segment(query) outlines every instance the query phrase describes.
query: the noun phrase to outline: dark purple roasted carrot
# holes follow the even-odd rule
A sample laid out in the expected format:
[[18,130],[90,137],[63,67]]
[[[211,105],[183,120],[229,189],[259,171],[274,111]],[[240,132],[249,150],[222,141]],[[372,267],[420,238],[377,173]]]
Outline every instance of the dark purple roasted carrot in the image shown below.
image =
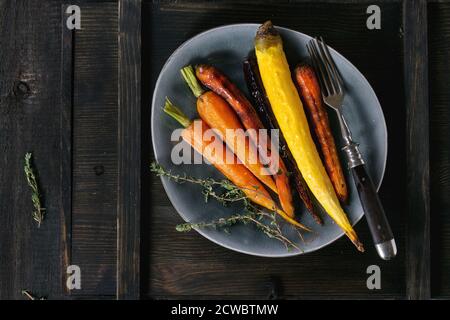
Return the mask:
[[[244,62],[243,67],[246,82],[250,93],[253,99],[253,104],[264,126],[268,129],[279,129],[275,116],[272,111],[263,86],[259,71],[255,54],[252,52]],[[296,164],[281,132],[281,130],[279,130],[279,137],[280,155],[284,161],[289,171],[292,172],[296,189],[305,206],[318,224],[324,224],[315,210],[311,198],[312,196]]]

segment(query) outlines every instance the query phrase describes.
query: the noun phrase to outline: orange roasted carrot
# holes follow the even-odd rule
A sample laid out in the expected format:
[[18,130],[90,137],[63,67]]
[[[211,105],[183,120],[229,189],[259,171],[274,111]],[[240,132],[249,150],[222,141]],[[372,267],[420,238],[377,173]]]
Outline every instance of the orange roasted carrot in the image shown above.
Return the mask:
[[303,101],[316,136],[319,143],[322,154],[325,167],[339,200],[345,204],[348,200],[348,191],[344,175],[338,155],[334,139],[331,130],[327,113],[323,104],[319,83],[312,67],[306,64],[300,64],[294,71],[296,80],[301,97]]
[[256,148],[251,144],[234,112],[226,101],[212,91],[207,91],[197,98],[197,110],[201,119],[207,123],[210,127],[214,129],[219,136],[236,155],[239,160],[262,182],[275,192],[277,192],[277,188],[268,170],[258,160],[258,156]]
[[[249,101],[236,85],[229,80],[223,73],[213,66],[204,64],[196,65],[196,75],[200,82],[211,90],[215,92],[226,100],[236,112],[239,118],[246,129],[256,129],[254,130],[265,129],[255,110]],[[256,136],[251,136],[252,139],[256,144],[258,140]]]
[[[200,116],[222,139],[227,145],[236,155],[239,160],[262,182],[277,194],[277,188],[268,169],[263,166],[259,160],[257,150],[246,135],[238,118],[227,102],[218,95],[211,91],[206,92],[197,81],[193,68],[189,65],[181,69],[181,74],[194,95],[197,99],[197,109]],[[227,135],[227,129],[231,129]]]
[[278,191],[278,195],[282,209],[289,215],[293,218],[295,215],[294,211],[295,209],[293,203],[292,192],[291,192],[287,168],[286,167],[280,157],[279,162],[280,169],[275,174],[275,180]]
[[287,221],[297,227],[309,231],[311,230],[290,217],[283,211],[279,209],[265,188],[251,172],[242,164],[235,159],[232,163],[228,163],[226,157],[226,152],[216,152],[214,143],[206,139],[204,133],[211,128],[205,122],[200,119],[191,121],[184,115],[180,109],[175,106],[167,99],[165,104],[164,111],[185,127],[181,134],[182,138],[193,147],[196,151],[200,153],[234,184],[243,191],[246,196],[253,202],[278,214]]
[[[246,97],[235,84],[230,81],[221,71],[211,65],[201,64],[196,67],[196,74],[201,83],[226,100],[236,113],[244,126],[248,131],[251,140],[257,147],[260,151],[260,155],[268,155],[268,162],[271,158],[270,153],[273,152],[272,156],[277,157],[280,168],[274,175],[275,182],[278,192],[281,205],[285,212],[294,217],[294,210],[292,194],[289,183],[286,167],[281,158],[276,150],[270,150],[271,143],[267,143],[266,150],[261,150],[262,146],[259,143],[257,133],[259,129],[265,129],[255,109]],[[270,162],[268,167],[273,168],[273,163]]]

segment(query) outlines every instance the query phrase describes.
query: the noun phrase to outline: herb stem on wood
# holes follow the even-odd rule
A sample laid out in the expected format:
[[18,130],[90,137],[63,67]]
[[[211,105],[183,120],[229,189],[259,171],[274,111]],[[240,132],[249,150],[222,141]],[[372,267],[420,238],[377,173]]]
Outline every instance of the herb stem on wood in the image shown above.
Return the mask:
[[26,153],[25,156],[24,166],[24,170],[26,178],[28,184],[31,189],[32,193],[31,197],[34,209],[32,215],[33,219],[37,222],[39,228],[42,223],[44,219],[46,210],[42,204],[42,196],[39,187],[38,183],[37,174],[33,168],[32,157],[32,153]]

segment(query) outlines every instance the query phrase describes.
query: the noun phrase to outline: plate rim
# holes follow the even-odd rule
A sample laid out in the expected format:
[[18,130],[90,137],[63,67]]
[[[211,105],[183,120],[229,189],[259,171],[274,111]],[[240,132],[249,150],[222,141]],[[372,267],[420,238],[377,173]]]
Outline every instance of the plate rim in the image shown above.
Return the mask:
[[[155,147],[155,138],[153,122],[154,123],[156,98],[155,92],[161,80],[163,73],[174,56],[193,40],[206,34],[233,27],[255,27],[255,31],[262,24],[254,23],[237,23],[235,24],[228,24],[219,26],[200,32],[181,43],[170,55],[160,70],[158,77],[153,89],[151,103],[151,116],[150,118],[152,147],[156,162],[159,163],[158,158],[158,153]],[[194,228],[195,231],[210,241],[220,246],[233,251],[253,256],[272,258],[283,258],[303,255],[317,251],[339,240],[345,233],[339,227],[339,234],[335,237],[315,248],[310,250],[297,250],[294,252],[287,251],[279,254],[262,254],[233,247],[223,243],[215,239],[199,228]],[[382,119],[382,128],[384,136],[384,154],[382,170],[380,180],[376,185],[377,193],[383,182],[387,164],[388,150],[388,132],[384,113],[378,98],[373,88],[370,83],[362,73],[344,56],[332,47],[328,45],[329,49],[347,63],[353,71],[361,76],[362,80],[368,87],[379,107],[378,109]],[[160,177],[164,189],[172,205],[183,220],[188,222],[185,218],[179,205],[174,202],[173,196],[167,190],[167,184],[171,181]],[[275,28],[296,33],[308,38],[312,39],[313,37],[299,31],[288,28],[275,25]],[[366,215],[362,211],[352,224],[353,227]]]

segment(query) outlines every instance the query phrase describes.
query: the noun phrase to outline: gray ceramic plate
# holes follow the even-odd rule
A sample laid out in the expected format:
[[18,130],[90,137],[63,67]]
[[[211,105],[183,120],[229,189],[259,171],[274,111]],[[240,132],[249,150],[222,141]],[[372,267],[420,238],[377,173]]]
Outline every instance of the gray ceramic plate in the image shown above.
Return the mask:
[[[158,162],[175,173],[186,173],[190,176],[223,178],[212,165],[173,165],[170,156],[172,148],[176,143],[171,141],[171,132],[180,126],[162,111],[166,95],[189,116],[193,119],[197,117],[194,98],[180,76],[179,69],[186,65],[201,62],[213,64],[223,71],[248,95],[242,72],[242,62],[253,47],[253,40],[258,24],[239,24],[225,26],[209,30],[194,37],[183,44],[172,54],[162,69],[156,84],[153,97],[151,122],[153,147]],[[360,143],[362,153],[375,184],[379,187],[383,178],[387,154],[387,135],[386,126],[382,110],[373,89],[361,73],[347,60],[334,50],[330,50],[346,82],[345,114],[355,140]],[[304,240],[299,239],[298,235],[292,227],[283,223],[284,232],[291,240],[295,241],[302,251],[295,250],[287,251],[283,244],[267,237],[251,225],[235,225],[230,230],[230,234],[212,229],[203,229],[197,231],[210,240],[224,247],[247,254],[270,257],[280,257],[296,255],[317,250],[331,243],[344,234],[326,214],[322,213],[324,220],[324,226],[317,226],[305,211],[300,214],[300,221],[313,229],[314,233],[303,233]],[[194,222],[207,221],[235,213],[240,207],[225,208],[213,200],[204,204],[200,187],[185,184],[181,185],[163,178],[162,183],[174,207],[185,221]],[[311,38],[302,33],[284,28],[278,28],[282,36],[289,63],[293,66],[298,62],[307,58],[306,44]],[[350,192],[349,205],[344,208],[353,224],[359,221],[364,214],[352,178],[347,175]],[[329,112],[337,143],[339,143],[339,131],[333,114]]]

